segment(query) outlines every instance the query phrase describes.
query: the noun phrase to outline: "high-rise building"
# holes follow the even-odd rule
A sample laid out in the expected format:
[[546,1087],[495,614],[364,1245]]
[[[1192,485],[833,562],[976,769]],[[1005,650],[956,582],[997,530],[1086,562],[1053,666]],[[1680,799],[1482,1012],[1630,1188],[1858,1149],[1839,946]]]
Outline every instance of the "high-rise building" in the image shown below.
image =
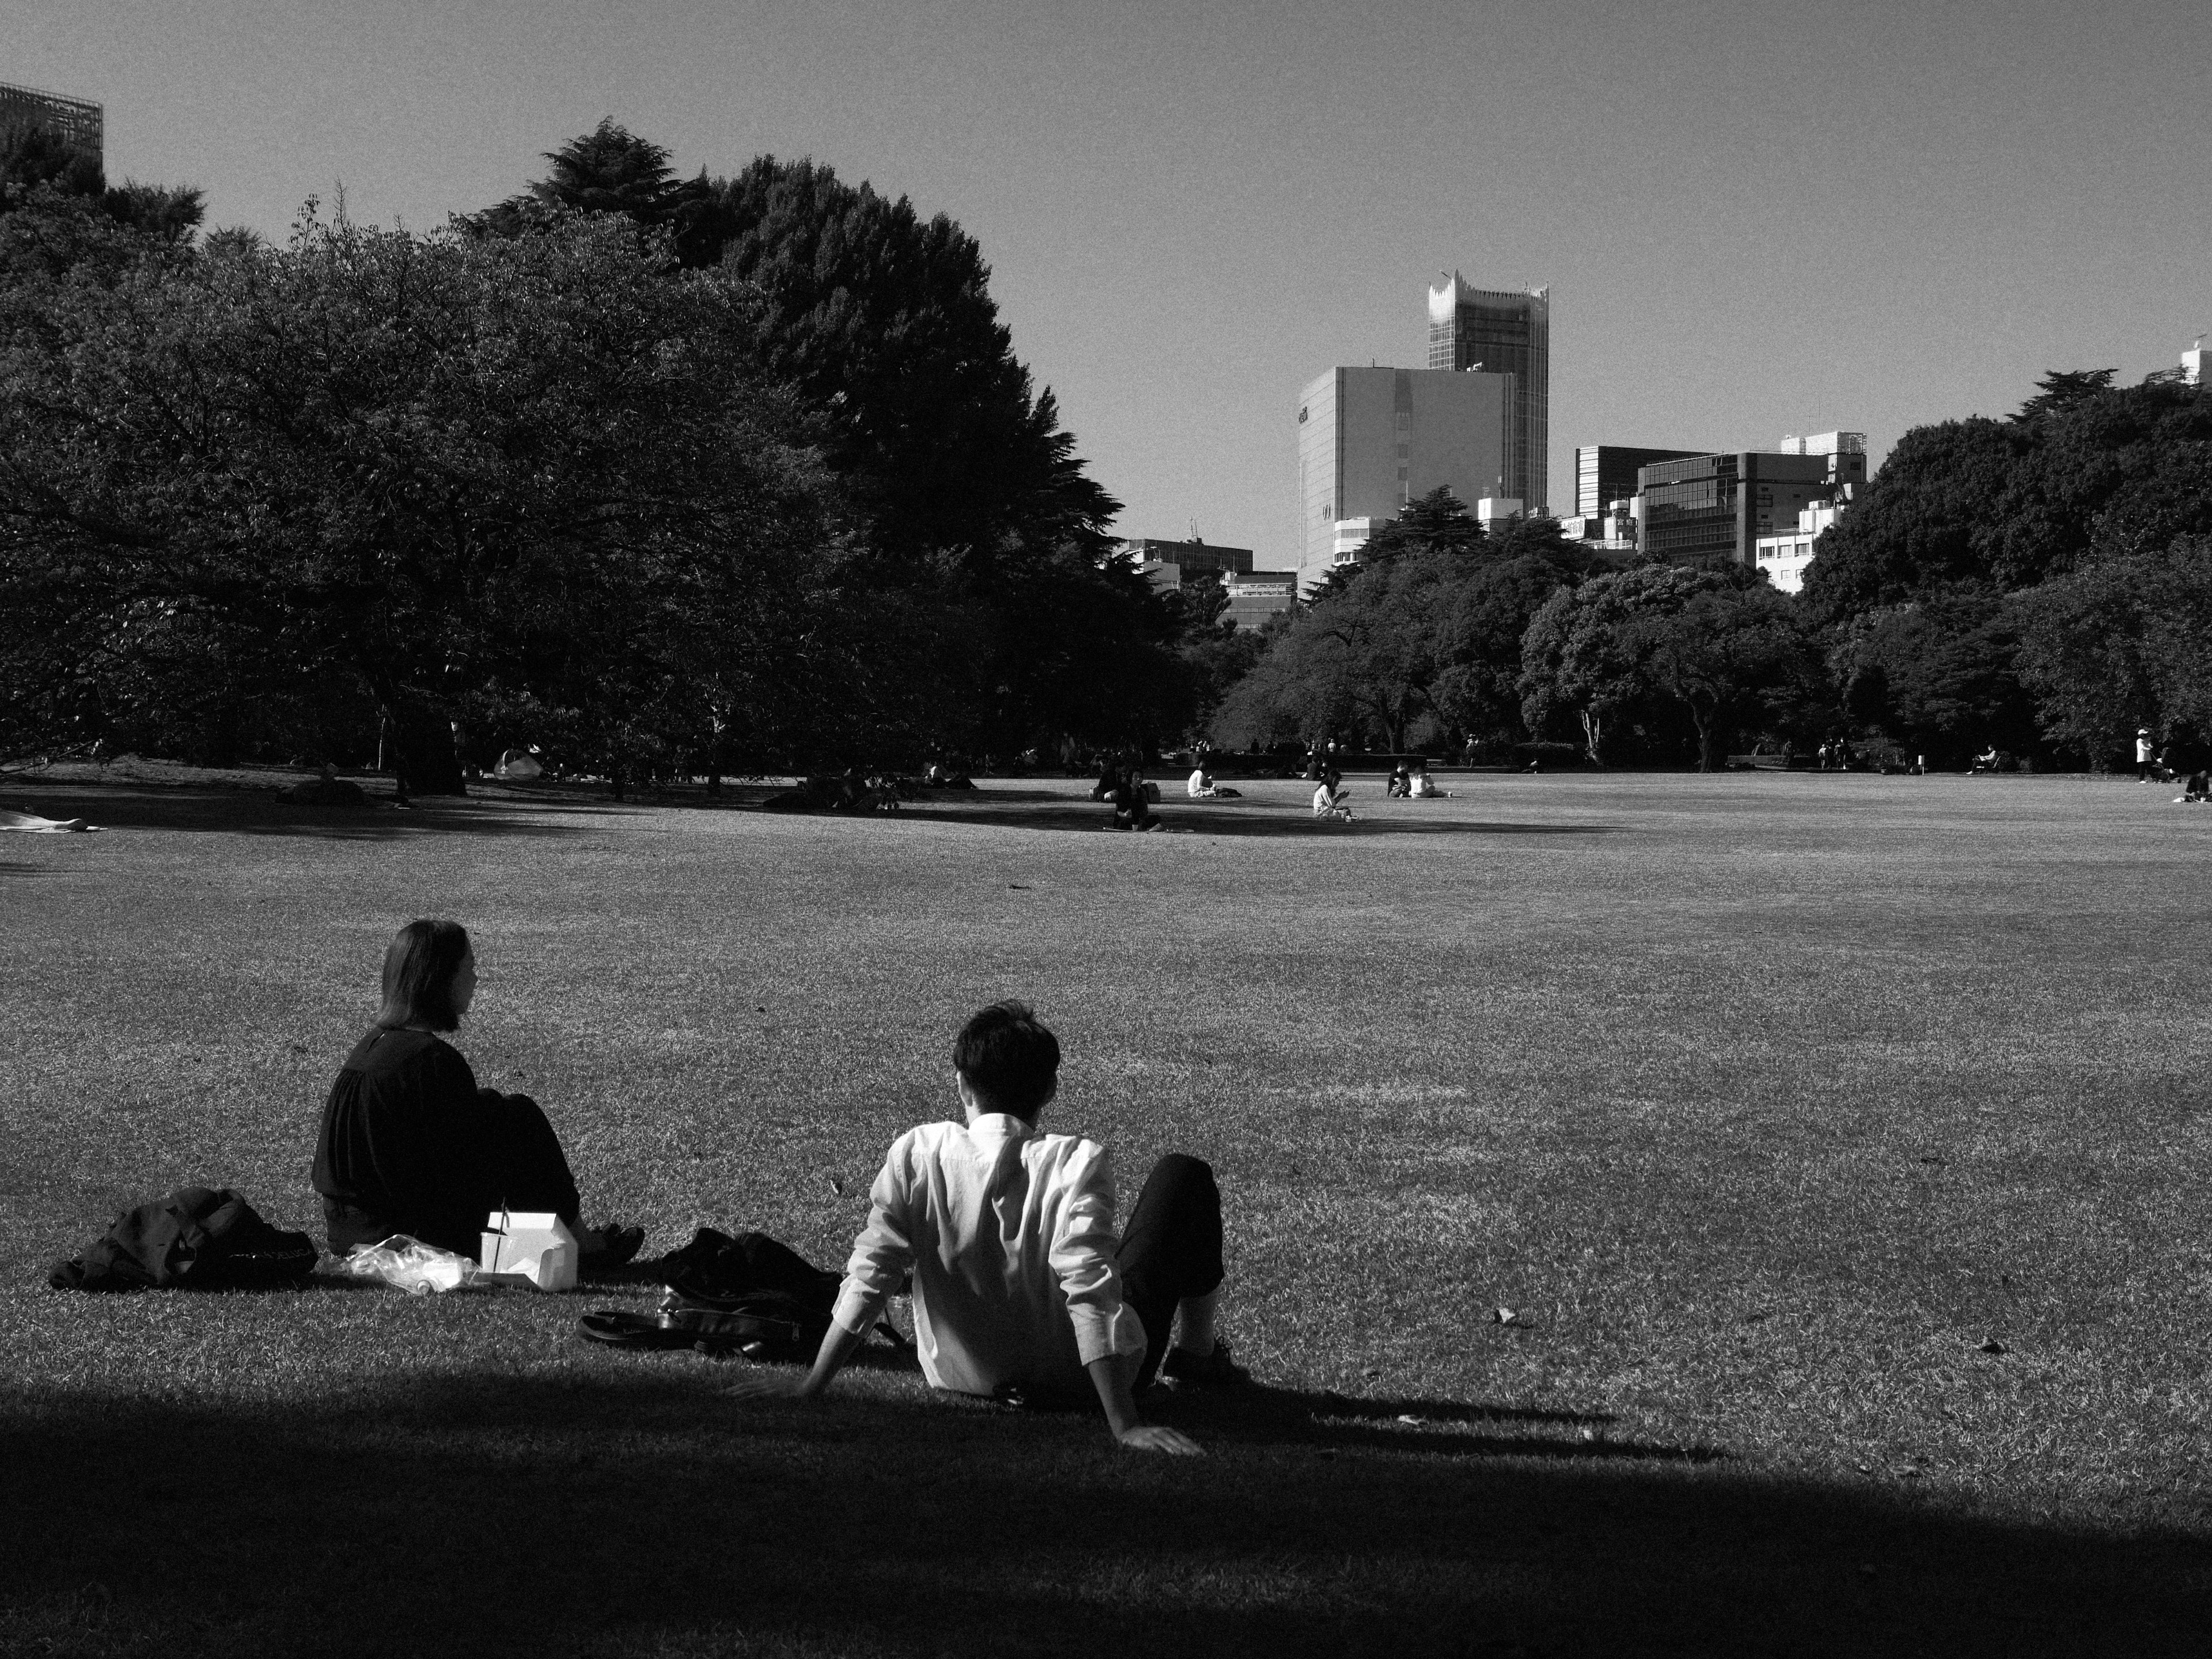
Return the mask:
[[1521,500],[1531,514],[1547,513],[1549,287],[1522,290],[1487,290],[1473,288],[1455,270],[1429,292],[1428,368],[1432,370],[1470,371],[1511,376],[1504,488],[1496,493]]
[[1338,368],[1316,377],[1303,391],[1298,414],[1300,534],[1299,576],[1307,586],[1325,579],[1334,564],[1354,562],[1369,533],[1401,513],[1407,503],[1440,486],[1449,489],[1472,509],[1487,499],[1510,495],[1505,469],[1510,377],[1500,374],[1372,368]]
[[0,82],[0,129],[40,125],[97,156],[102,156],[104,145],[103,107],[98,103]]
[[1780,452],[1720,453],[1650,465],[1638,471],[1641,551],[1662,560],[1680,564],[1756,563],[1758,540],[1796,524],[1801,511],[1815,501],[1842,500],[1866,480],[1864,434],[1836,431],[1811,437],[1786,437]]

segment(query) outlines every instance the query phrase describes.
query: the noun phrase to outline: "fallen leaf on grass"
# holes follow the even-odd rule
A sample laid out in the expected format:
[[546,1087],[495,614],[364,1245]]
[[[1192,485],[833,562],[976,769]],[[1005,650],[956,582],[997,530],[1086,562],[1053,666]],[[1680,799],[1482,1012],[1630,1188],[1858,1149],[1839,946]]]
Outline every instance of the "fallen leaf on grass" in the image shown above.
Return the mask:
[[1425,1420],[1419,1416],[1413,1414],[1399,1414],[1395,1420],[1401,1425],[1419,1426]]
[[1514,1310],[1504,1306],[1498,1306],[1493,1310],[1492,1319],[1494,1322],[1502,1326],[1514,1324],[1521,1321]]
[[1978,1345],[1978,1352],[1993,1355],[2003,1355],[2009,1352],[2008,1347],[1993,1337]]
[[1009,886],[1012,890],[1031,890],[1030,884],[1010,882]]
[[829,1179],[834,1193],[841,1196],[844,1190],[844,1185],[841,1175],[830,1174]]

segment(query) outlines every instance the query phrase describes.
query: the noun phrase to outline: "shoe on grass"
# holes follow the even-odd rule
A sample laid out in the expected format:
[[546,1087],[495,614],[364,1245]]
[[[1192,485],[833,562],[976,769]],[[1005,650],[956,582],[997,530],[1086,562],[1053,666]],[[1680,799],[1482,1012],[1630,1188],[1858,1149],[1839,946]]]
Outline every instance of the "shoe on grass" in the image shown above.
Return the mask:
[[1249,1371],[1234,1362],[1226,1342],[1217,1339],[1211,1352],[1200,1357],[1178,1346],[1170,1347],[1161,1365],[1160,1376],[1181,1386],[1201,1388],[1232,1387],[1250,1382]]

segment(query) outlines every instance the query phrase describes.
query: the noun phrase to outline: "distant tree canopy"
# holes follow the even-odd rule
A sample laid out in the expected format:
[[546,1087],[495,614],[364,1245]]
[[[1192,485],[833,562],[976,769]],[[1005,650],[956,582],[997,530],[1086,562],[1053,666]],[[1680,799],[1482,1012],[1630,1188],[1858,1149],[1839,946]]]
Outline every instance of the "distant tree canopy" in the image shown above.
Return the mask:
[[1523,737],[1517,690],[1521,637],[1538,608],[1585,562],[1550,520],[1514,523],[1499,534],[1487,533],[1449,489],[1440,488],[1414,501],[1364,547],[1359,565],[1340,567],[1279,633],[1245,678],[1226,690],[1211,722],[1215,738],[1233,744],[1369,736],[1399,751],[1418,740],[1457,746],[1463,738],[1507,744]]
[[1849,514],[1821,537],[1806,580],[1806,598],[1820,615],[1831,619],[1964,585],[2009,592],[2113,558],[2165,549],[2179,536],[2212,532],[2212,402],[2199,389],[2162,381],[2114,389],[2110,370],[2048,375],[2039,394],[2009,421],[1978,417],[1914,429],[1905,435]]
[[452,730],[467,732],[471,757],[526,739],[603,769],[885,761],[939,747],[1008,752],[1064,741],[1146,741],[1182,730],[1206,678],[1190,654],[1209,629],[1163,601],[1104,539],[1115,505],[1091,480],[1011,349],[972,238],[806,163],[756,162],[734,179],[675,181],[659,149],[607,124],[551,155],[552,173],[523,197],[427,237],[307,217],[284,248],[224,232],[195,246],[149,215],[36,179],[0,219],[0,637],[12,659],[0,737],[13,744],[103,740],[229,757],[263,741],[358,752],[381,724],[418,789],[459,787]]
[[2120,388],[2112,370],[2051,372],[2014,417],[1948,422],[1907,432],[1849,514],[1820,538],[1805,585],[1807,605],[1834,630],[1833,667],[1839,682],[1859,686],[1853,717],[1917,750],[1954,758],[1988,744],[2105,763],[2123,755],[2141,723],[2189,744],[2210,738],[2180,679],[2152,663],[2179,642],[2154,627],[2144,606],[2189,605],[2197,541],[2212,533],[2212,397],[2163,375]]

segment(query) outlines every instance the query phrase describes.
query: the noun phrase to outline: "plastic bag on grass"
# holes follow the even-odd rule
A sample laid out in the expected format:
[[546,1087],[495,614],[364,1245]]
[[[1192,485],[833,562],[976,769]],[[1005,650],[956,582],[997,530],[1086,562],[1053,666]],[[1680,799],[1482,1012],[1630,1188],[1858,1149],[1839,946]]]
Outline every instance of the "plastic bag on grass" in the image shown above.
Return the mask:
[[405,1235],[395,1235],[374,1246],[360,1246],[337,1263],[337,1271],[350,1276],[387,1283],[414,1295],[425,1295],[471,1287],[477,1274],[477,1264],[468,1258]]

